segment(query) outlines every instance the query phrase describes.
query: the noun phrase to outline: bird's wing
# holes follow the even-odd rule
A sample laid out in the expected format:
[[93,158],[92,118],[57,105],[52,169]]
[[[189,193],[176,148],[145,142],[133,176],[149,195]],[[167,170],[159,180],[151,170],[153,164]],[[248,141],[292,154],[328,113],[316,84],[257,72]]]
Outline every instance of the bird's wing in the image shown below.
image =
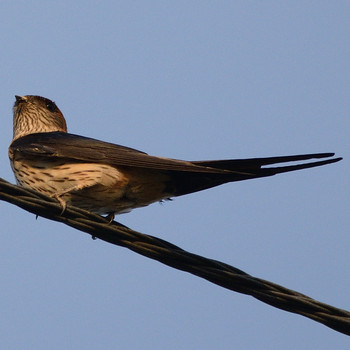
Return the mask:
[[10,147],[12,151],[19,152],[24,156],[38,156],[50,159],[57,158],[62,158],[73,161],[99,163],[108,164],[114,166],[118,166],[137,167],[141,168],[184,173],[202,173],[222,175],[229,181],[237,181],[259,177],[270,176],[275,174],[319,166],[336,162],[343,158],[334,158],[318,161],[278,167],[272,167],[269,165],[291,162],[333,157],[335,153],[320,153],[300,155],[260,158],[225,160],[203,161],[185,161],[152,156],[134,149],[81,136],[62,132],[51,132],[49,133],[38,133],[25,136],[13,141]]
[[48,133],[40,133],[30,134],[17,139],[11,143],[10,149],[15,152],[20,152],[23,156],[52,158],[62,158],[73,161],[108,164],[114,166],[123,166],[144,168],[151,169],[194,172],[223,173],[232,172],[221,169],[215,169],[200,165],[196,165],[190,162],[166,158],[151,156],[146,153],[127,147],[77,135],[61,132],[50,132]]

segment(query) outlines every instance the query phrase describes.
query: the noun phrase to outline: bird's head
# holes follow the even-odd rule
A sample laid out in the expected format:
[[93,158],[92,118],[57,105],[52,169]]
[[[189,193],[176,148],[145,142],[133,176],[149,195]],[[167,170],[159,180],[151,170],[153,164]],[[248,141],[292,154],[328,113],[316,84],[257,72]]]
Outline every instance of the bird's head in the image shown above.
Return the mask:
[[13,138],[14,140],[20,137],[30,134],[44,132],[54,132],[56,131],[67,132],[66,122],[63,115],[55,103],[48,99],[40,96],[26,95],[28,96],[15,96],[16,100],[13,109]]

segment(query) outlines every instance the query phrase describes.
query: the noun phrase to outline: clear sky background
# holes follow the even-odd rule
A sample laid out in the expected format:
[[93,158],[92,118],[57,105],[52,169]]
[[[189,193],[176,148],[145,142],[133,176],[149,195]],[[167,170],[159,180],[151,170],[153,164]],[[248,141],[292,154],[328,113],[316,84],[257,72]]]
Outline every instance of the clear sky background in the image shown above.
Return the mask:
[[[348,1],[72,1],[0,1],[0,110],[2,125],[0,132],[1,177],[14,182],[6,151],[12,137],[12,107],[15,95],[38,94],[54,100],[65,114],[70,132],[133,147],[155,155],[191,160],[225,158],[242,158],[331,151],[345,158],[342,162],[324,167],[268,178],[232,184],[176,199],[163,205],[157,204],[117,217],[120,222],[136,230],[163,238],[189,251],[225,262],[255,276],[275,282],[337,307],[350,310],[349,132],[350,128],[349,17],[350,5]],[[168,267],[123,248],[110,245],[64,225],[39,218],[7,203],[0,202],[2,226],[0,252],[0,349],[349,349],[349,338],[309,319],[279,310],[247,296],[231,292],[192,275]]]

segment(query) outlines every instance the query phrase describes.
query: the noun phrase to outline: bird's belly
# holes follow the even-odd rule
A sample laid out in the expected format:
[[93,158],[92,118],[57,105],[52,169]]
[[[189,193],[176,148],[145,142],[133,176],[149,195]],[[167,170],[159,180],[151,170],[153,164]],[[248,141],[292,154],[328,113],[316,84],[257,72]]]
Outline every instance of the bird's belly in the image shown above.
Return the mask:
[[109,165],[94,163],[70,163],[58,161],[42,164],[36,158],[35,162],[25,159],[19,159],[12,161],[12,166],[17,182],[24,187],[32,189],[51,197],[59,195],[62,200],[68,204],[100,214],[128,212],[134,208],[145,206],[168,197],[168,195],[163,193],[164,187],[163,183],[152,173],[142,171],[138,172],[133,171],[121,170]]

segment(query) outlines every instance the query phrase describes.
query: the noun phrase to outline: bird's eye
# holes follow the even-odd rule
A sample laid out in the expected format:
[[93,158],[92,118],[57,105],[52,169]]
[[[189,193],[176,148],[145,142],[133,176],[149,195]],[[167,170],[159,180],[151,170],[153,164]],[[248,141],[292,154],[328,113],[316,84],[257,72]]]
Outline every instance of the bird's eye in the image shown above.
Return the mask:
[[53,112],[57,111],[57,107],[55,103],[51,101],[47,101],[46,104],[47,109],[51,112]]

